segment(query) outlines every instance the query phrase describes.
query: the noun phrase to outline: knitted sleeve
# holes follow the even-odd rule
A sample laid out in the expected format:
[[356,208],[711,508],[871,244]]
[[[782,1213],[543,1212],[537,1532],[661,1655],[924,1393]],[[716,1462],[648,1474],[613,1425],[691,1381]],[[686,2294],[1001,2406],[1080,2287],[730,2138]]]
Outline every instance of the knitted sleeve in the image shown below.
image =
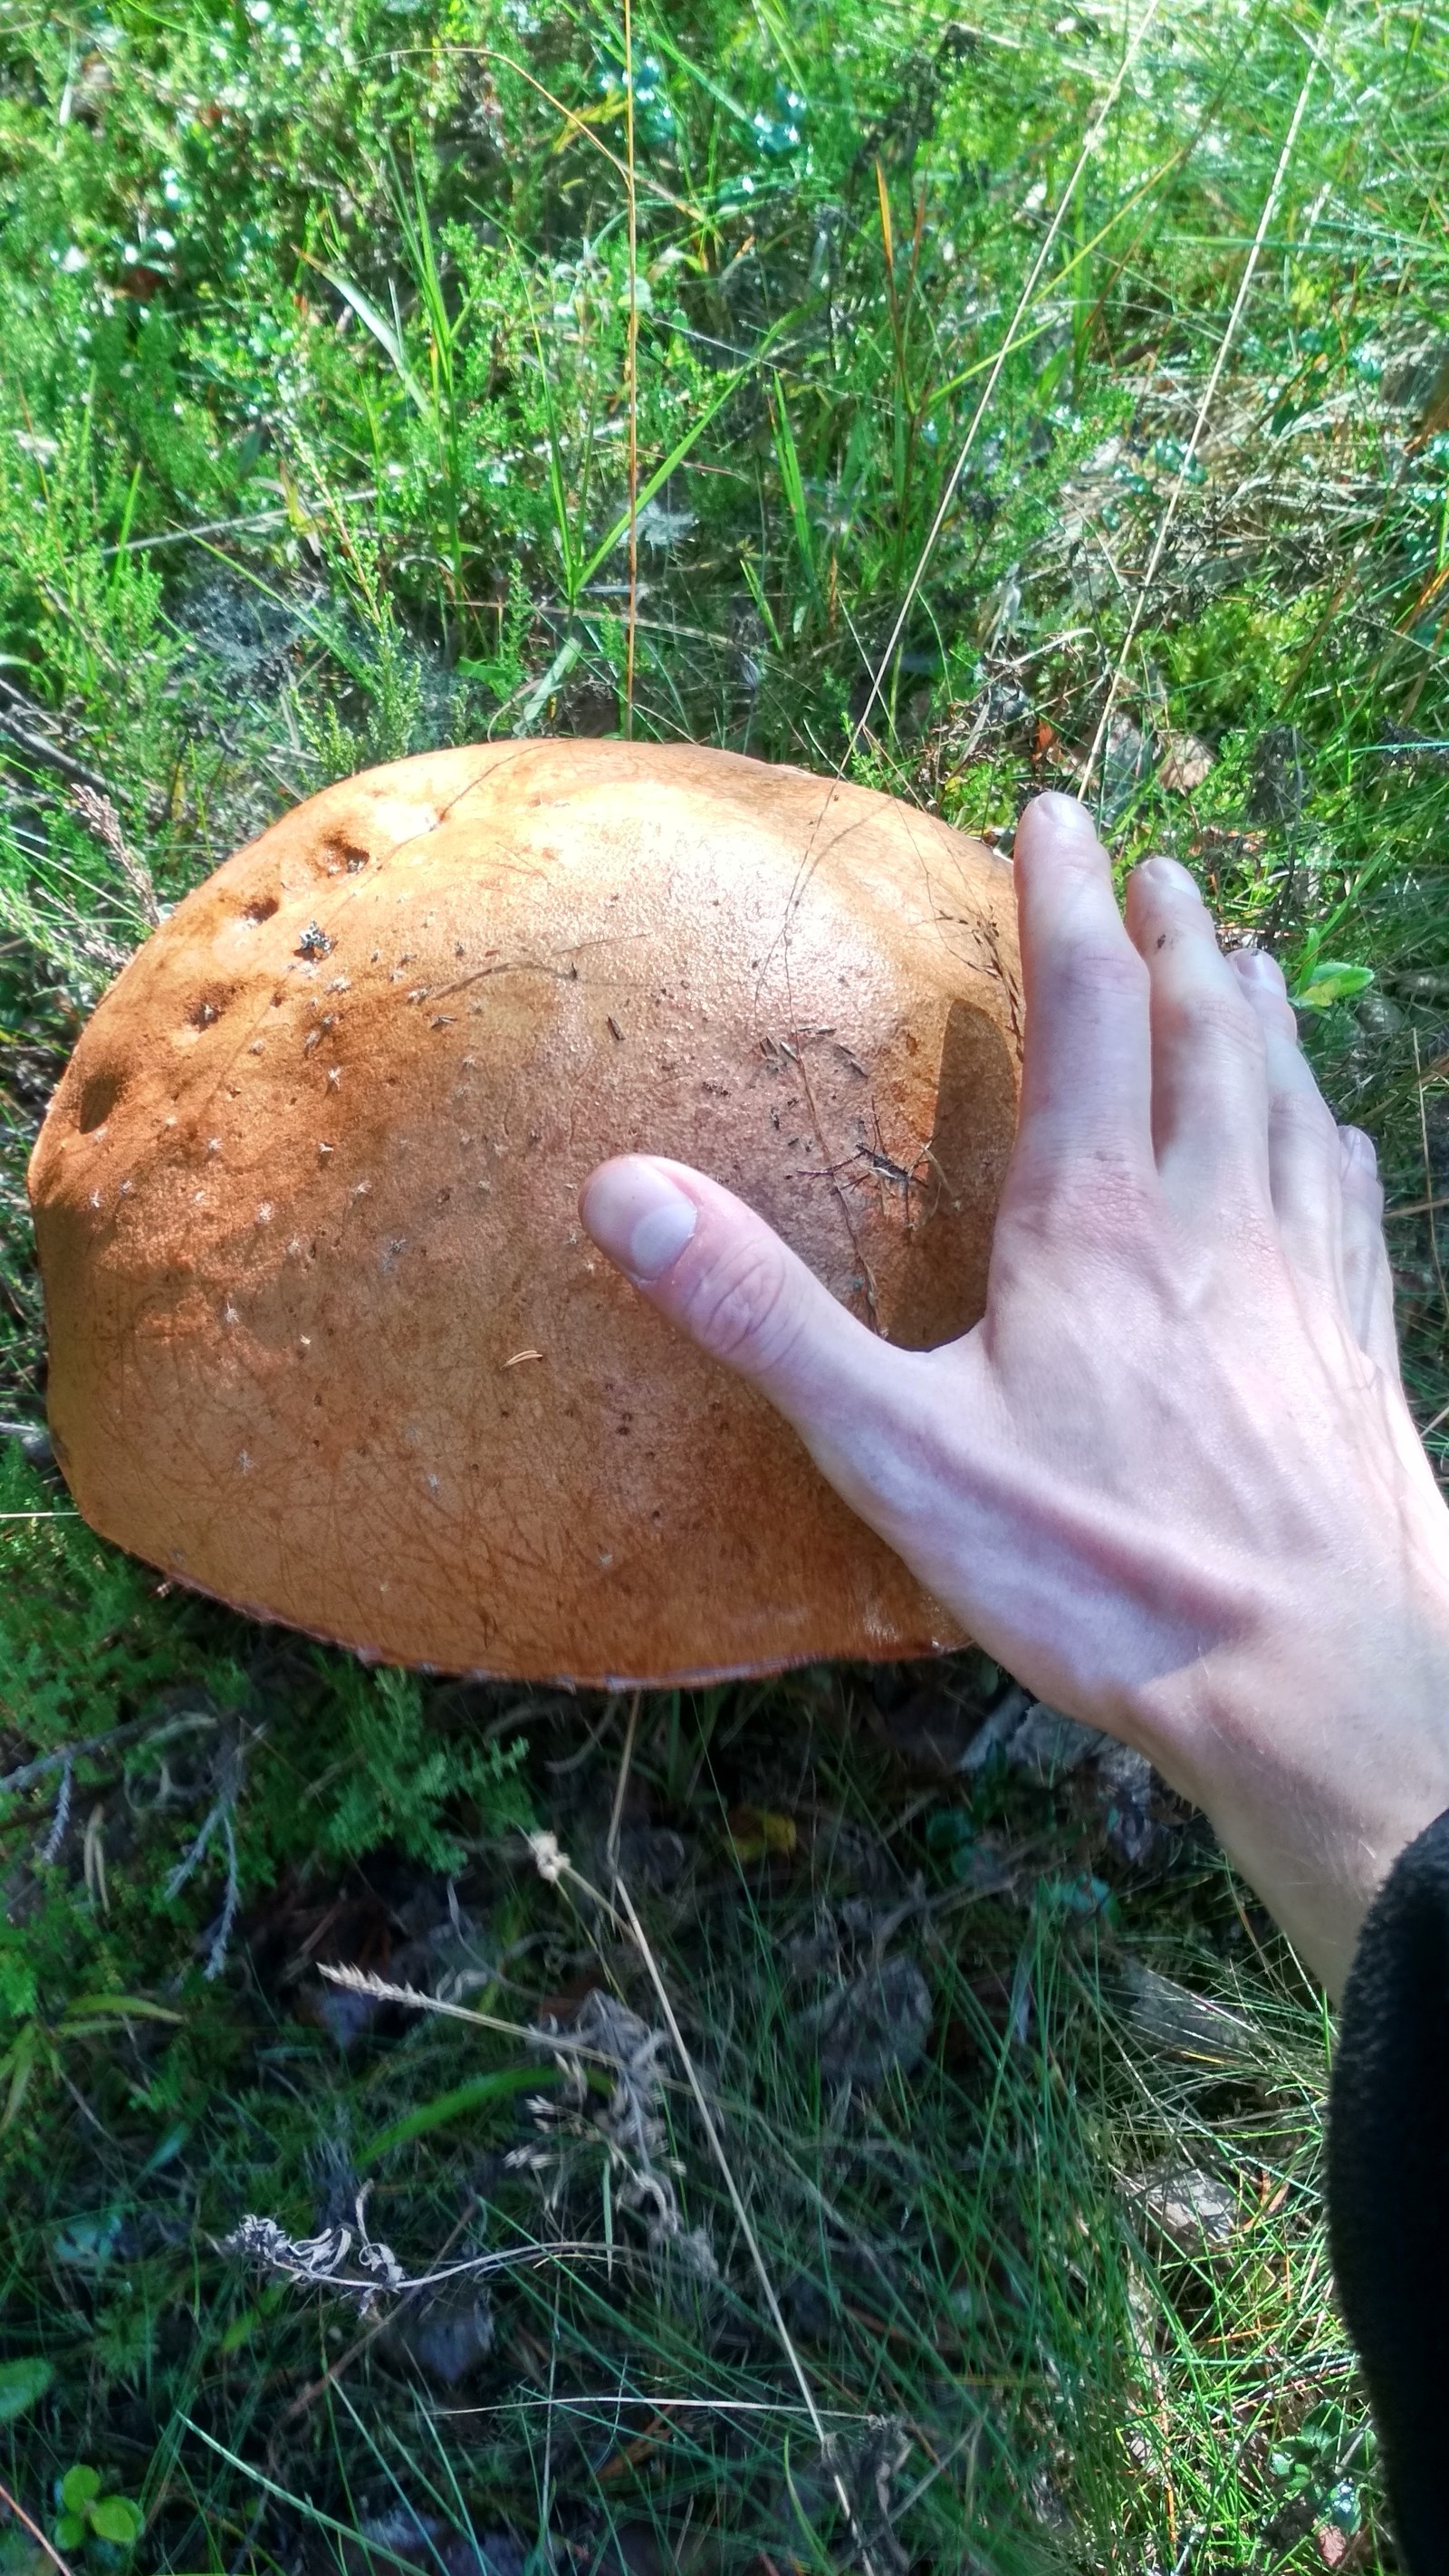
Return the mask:
[[1332,2258],[1345,2320],[1361,2357],[1377,2430],[1391,2513],[1406,2569],[1416,2576],[1441,2576],[1449,2566],[1449,1816],[1447,1811],[1401,1855],[1366,1919],[1346,1986],[1329,2105],[1327,2174]]

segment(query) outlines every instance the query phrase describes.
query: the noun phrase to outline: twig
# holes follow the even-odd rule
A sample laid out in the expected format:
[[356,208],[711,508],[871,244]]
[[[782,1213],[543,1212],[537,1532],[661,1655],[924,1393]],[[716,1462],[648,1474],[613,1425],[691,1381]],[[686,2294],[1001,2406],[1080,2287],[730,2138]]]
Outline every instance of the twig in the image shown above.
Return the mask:
[[24,2527],[62,2576],[73,2576],[72,2570],[50,2541],[6,2487],[0,2481],[0,2501]]
[[969,2510],[976,2469],[976,2456],[984,2427],[979,2421],[967,2427],[910,2490],[892,2506],[889,2518],[892,2524],[899,2521],[910,2511],[951,2464],[969,2447],[971,2454],[967,2467],[963,2505],[963,2518],[969,2529],[970,2515]]
[[[560,2411],[580,2411],[591,2408],[616,2411],[624,2407],[636,2407],[664,2414],[717,2413],[724,2415],[790,2417],[805,2415],[807,2410],[783,2400],[755,2400],[716,2395],[705,2397],[655,2396],[612,2388],[598,2392],[559,2396],[554,2402]],[[437,2419],[459,2420],[549,2405],[547,2395],[528,2396],[516,2391],[495,2402],[465,2407],[437,2407],[432,2411]],[[820,2410],[838,2417],[844,2425],[865,2424],[870,2420],[853,2408]],[[964,2385],[998,2384],[974,2379],[958,2383]]]
[[0,1796],[17,1794],[55,1770],[61,1769],[101,1752],[117,1750],[154,1735],[159,1742],[199,1727],[208,1728],[220,1723],[217,1713],[198,1710],[158,1721],[146,1718],[136,1719],[38,1757],[0,1778]]
[[[600,155],[623,176],[627,176],[626,167],[602,140],[589,123],[549,90],[521,60],[488,46],[444,45],[442,51],[476,56],[479,60],[498,63],[518,77],[557,113],[573,138]],[[684,217],[691,226],[702,225],[707,219],[704,209],[673,194],[651,176],[647,181],[650,199]],[[430,60],[435,49],[427,48]]]
[[1439,1211],[1449,1206],[1449,1196],[1429,1196],[1420,1200],[1384,1210],[1383,1223],[1402,1220]]
[[233,1817],[243,1783],[246,1738],[240,1727],[233,1740],[222,1749],[216,1797],[189,1848],[165,1879],[163,1891],[168,1899],[177,1896],[200,1865],[215,1831],[220,1828],[227,1850],[227,1876],[221,1916],[208,1953],[204,1977],[212,1982],[221,1974],[239,1903],[238,1863]]
[[51,1828],[39,1856],[42,1865],[53,1863],[61,1849],[70,1817],[74,1779],[73,1765],[68,1761],[64,1766]]
[[[275,2463],[274,2444],[282,2430],[301,2418],[378,2336],[420,2293],[416,2289],[402,2293],[396,2306],[371,2322],[319,2378],[300,2391],[283,2412],[268,2445],[267,2457]],[[476,2196],[471,2199],[439,2250],[437,2262],[442,2263],[482,2206]]]
[[[105,561],[121,555],[129,555],[216,536],[234,534],[263,528],[293,515],[285,504],[260,512],[157,533],[102,548],[99,560]],[[379,498],[377,487],[372,486],[334,496],[336,506],[365,502]]]
[[99,775],[20,726],[6,710],[0,709],[0,732],[34,765],[50,769],[71,783],[103,794],[107,792],[107,782]]
[[383,2292],[407,2297],[463,2277],[484,2278],[530,2263],[546,2262],[557,2256],[595,2257],[606,2249],[591,2240],[570,2240],[500,2249],[456,2263],[440,2265],[416,2278],[407,2277],[388,2245],[368,2237],[360,2209],[365,2192],[359,2197],[357,2246],[364,2269],[354,2275],[339,2268],[353,2247],[353,2230],[338,2225],[309,2240],[290,2239],[276,2221],[247,2214],[229,2237],[215,2241],[218,2250],[251,2261],[302,2286],[335,2291],[362,2299],[364,2315]]
[[204,1981],[214,1981],[221,1973],[239,1905],[239,1881],[236,1842],[231,1810],[229,1806],[222,1816],[222,1829],[226,1843],[228,1863],[226,1886],[221,1916],[211,1944],[204,1973]]
[[543,1766],[553,1777],[571,1775],[583,1766],[613,1721],[617,1706],[617,1700],[611,1696],[606,1702],[603,1713],[598,1722],[587,1734],[581,1747],[572,1754],[558,1760],[547,1760]]

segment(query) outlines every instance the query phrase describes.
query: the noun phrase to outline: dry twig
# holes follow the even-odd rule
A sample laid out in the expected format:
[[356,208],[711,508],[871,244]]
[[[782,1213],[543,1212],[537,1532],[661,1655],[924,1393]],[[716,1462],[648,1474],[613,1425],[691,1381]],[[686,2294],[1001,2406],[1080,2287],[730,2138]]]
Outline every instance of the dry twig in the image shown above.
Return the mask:
[[6,2487],[0,2481],[0,2502],[21,2524],[62,2576],[72,2576],[72,2570],[45,2534]]

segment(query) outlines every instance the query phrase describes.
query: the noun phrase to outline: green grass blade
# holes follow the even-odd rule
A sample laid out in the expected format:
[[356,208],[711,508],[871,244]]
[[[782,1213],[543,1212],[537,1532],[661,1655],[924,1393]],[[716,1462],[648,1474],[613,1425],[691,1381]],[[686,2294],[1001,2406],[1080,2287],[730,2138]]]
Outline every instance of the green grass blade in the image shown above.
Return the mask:
[[474,2078],[464,2084],[420,2104],[380,2131],[359,2151],[359,2163],[366,2167],[396,2147],[436,2130],[487,2106],[545,2088],[556,2079],[552,2068],[522,2067],[494,2071]]

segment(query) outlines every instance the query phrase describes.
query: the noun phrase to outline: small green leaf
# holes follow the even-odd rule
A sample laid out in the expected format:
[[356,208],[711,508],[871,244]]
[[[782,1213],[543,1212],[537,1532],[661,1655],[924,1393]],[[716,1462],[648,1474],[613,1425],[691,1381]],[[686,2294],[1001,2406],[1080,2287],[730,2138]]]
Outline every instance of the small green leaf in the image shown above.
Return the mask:
[[68,2514],[84,2514],[85,2510],[100,2493],[102,2482],[99,2472],[93,2467],[85,2464],[75,2464],[66,2472],[61,2489],[61,2502]]
[[1292,989],[1290,997],[1296,1008],[1326,1009],[1360,994],[1374,982],[1374,974],[1371,968],[1340,961],[1323,960],[1316,963],[1306,977]]
[[106,2017],[121,2019],[140,2018],[175,2025],[180,2024],[184,2016],[145,1998],[119,1992],[76,1997],[68,2004],[63,2018],[64,2026],[69,2030],[77,2016],[96,2017],[97,2028]]
[[0,1932],[0,2012],[19,2020],[35,2013],[38,2000],[35,1970],[22,1945],[14,1935]]
[[10,2422],[22,2415],[46,2393],[54,2377],[53,2364],[37,2356],[0,2363],[0,2423]]
[[1337,2484],[1326,2499],[1326,2508],[1330,2521],[1348,2537],[1356,2534],[1362,2523],[1362,2508],[1357,2486],[1351,2478],[1345,2478]]
[[36,2071],[39,2037],[36,2024],[31,2022],[23,2026],[17,2039],[0,2062],[0,2072],[9,2077],[4,2109],[0,2114],[0,2135],[4,2134],[16,2120]]
[[80,2548],[86,2537],[86,2524],[79,2515],[66,2514],[61,2517],[55,2526],[54,2537],[57,2545],[61,2550],[69,2552]]
[[102,2498],[91,2507],[90,2518],[92,2529],[96,2536],[123,2548],[133,2548],[144,2527],[144,2518],[138,2505],[124,2496],[114,2495]]

